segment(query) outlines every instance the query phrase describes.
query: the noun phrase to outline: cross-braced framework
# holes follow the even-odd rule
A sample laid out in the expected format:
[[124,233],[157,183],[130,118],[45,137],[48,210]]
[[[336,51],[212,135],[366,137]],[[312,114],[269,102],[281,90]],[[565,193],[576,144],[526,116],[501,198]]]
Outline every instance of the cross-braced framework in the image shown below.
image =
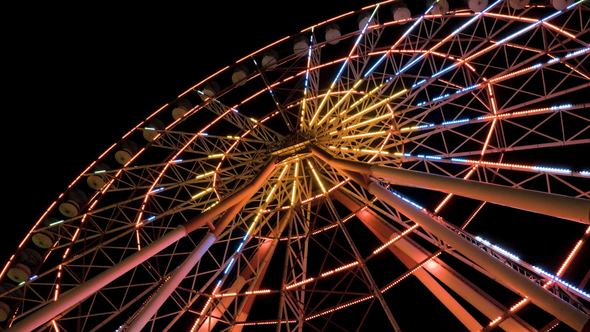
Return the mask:
[[474,11],[461,8],[443,12],[445,1],[437,1],[411,18],[403,9],[387,1],[325,21],[246,56],[188,89],[127,133],[78,176],[38,220],[0,271],[0,321],[9,330],[144,330],[236,331],[256,329],[293,330],[359,330],[375,324],[393,330],[424,324],[425,309],[442,312],[450,322],[470,330],[550,330],[558,324],[578,330],[588,326],[590,293],[583,290],[590,276],[584,254],[590,232],[590,165],[583,164],[590,145],[589,47],[590,9],[582,2],[565,1],[561,9],[545,4],[498,0]]

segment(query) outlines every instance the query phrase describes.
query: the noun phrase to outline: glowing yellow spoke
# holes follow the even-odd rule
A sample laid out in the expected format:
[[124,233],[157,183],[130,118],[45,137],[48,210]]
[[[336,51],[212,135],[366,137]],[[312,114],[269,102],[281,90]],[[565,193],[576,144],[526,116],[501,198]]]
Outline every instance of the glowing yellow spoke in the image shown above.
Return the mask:
[[217,201],[213,203],[204,209],[203,212],[205,212],[209,210],[218,204],[219,204],[219,201]]
[[329,146],[328,148],[332,150],[338,150],[344,152],[352,152],[369,154],[380,155],[389,155],[389,151],[384,151],[369,149],[349,148],[345,147],[341,147]]
[[264,202],[264,204],[261,204],[252,223],[247,230],[247,234],[251,234],[258,222],[262,214],[266,209],[269,203],[275,195],[278,185],[281,184],[283,178],[289,168],[289,164],[285,164],[280,174],[275,183],[271,189]]
[[362,122],[352,125],[349,126],[341,130],[341,131],[345,131],[353,129],[364,126],[365,125],[383,120],[392,117],[392,114],[388,113],[377,117],[371,118]]
[[194,200],[199,198],[203,196],[212,191],[213,191],[213,188],[211,187],[208,188],[192,196],[191,199]]
[[379,4],[375,6],[375,8],[365,26],[356,40],[347,57],[342,64],[336,76],[332,82],[325,96],[322,100],[316,111],[310,121],[309,127],[312,127],[314,123],[317,119],[323,107],[326,103],[331,93],[336,85],[349,62],[356,50],[361,38],[367,30],[368,25],[373,19],[379,7]]
[[368,92],[361,98],[353,103],[348,109],[344,110],[339,114],[342,115],[343,115],[347,113],[351,110],[355,108],[360,104],[365,101],[372,95],[376,92],[383,87],[384,84],[383,83]]
[[214,171],[210,171],[202,174],[197,175],[195,178],[196,179],[201,179],[209,176],[214,174],[216,172]]
[[353,139],[367,137],[377,136],[384,135],[388,133],[388,131],[376,131],[378,132],[361,133],[363,134],[350,135],[342,136],[341,139]]
[[313,174],[315,179],[319,185],[323,193],[326,194],[327,192],[319,176],[313,166],[309,159],[308,158],[307,162]]
[[224,155],[223,153],[218,153],[220,154],[214,154],[208,155],[208,158],[211,159],[221,158],[225,156]]
[[340,98],[337,102],[322,118],[318,123],[317,125],[320,126],[323,122],[327,120],[328,116],[332,114],[337,108],[341,106],[344,102],[350,95],[363,81],[363,79],[361,79],[355,83],[352,88],[347,91],[345,95]]
[[352,121],[352,120],[369,112],[387,103],[393,99],[398,97],[403,94],[408,90],[404,89],[400,91],[375,104],[372,105],[349,117],[343,120],[342,122],[343,124]]
[[291,206],[294,206],[295,204],[296,195],[297,189],[297,179],[299,167],[299,161],[297,160],[296,159],[295,164],[294,177],[292,189],[291,198]]
[[271,189],[266,199],[265,198],[265,203],[268,204],[272,199],[273,198],[276,191],[278,185],[282,180],[288,168],[289,164],[286,164],[280,174],[275,184]]

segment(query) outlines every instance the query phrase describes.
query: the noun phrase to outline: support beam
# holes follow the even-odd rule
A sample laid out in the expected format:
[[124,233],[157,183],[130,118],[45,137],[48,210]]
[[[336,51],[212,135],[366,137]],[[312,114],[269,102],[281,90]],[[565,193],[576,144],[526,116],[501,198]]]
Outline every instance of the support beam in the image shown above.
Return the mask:
[[[257,248],[249,264],[243,264],[244,268],[240,271],[232,285],[224,292],[236,293],[240,293],[245,285],[251,282],[247,290],[252,291],[258,289],[278,243],[278,238],[289,221],[292,214],[292,210],[288,210],[286,214],[280,219],[278,224],[269,235],[273,239],[266,239]],[[212,308],[206,318],[202,320],[201,325],[197,331],[204,332],[213,330],[218,322],[220,317],[222,317],[233,301],[237,301],[239,297],[222,297],[214,308]],[[244,297],[244,302],[250,301],[251,304],[257,295],[252,294]],[[240,319],[243,309],[235,315],[239,321],[247,319],[247,311],[244,318]],[[257,275],[251,280],[253,274]],[[257,266],[258,270],[254,270]]]
[[216,236],[211,233],[207,233],[207,234],[196,247],[175,271],[153,295],[147,303],[141,307],[136,317],[128,326],[127,331],[132,332],[139,332],[147,324],[151,317],[155,315],[158,310],[162,305],[174,291],[179,284],[194,267],[199,262],[202,257],[216,240]]
[[258,190],[265,182],[275,169],[275,163],[271,162],[265,166],[262,172],[248,185],[243,189],[237,191],[211,209],[193,219],[185,225],[178,226],[174,229],[137,252],[131,255],[102,273],[62,294],[57,300],[46,305],[12,326],[8,331],[15,332],[26,332],[31,331],[44,324],[62,312],[79,303],[122,275],[155,255],[165,248],[183,238],[193,231],[212,221],[217,216]]
[[147,303],[140,308],[137,315],[133,319],[129,325],[127,331],[134,332],[139,332],[157,312],[164,303],[212,245],[218,238],[220,234],[235,217],[255,192],[250,191],[250,195],[240,202],[229,209],[217,223],[213,232],[209,232],[205,236],[193,251],[189,255],[156,292]]
[[357,172],[362,174],[385,179],[392,184],[415,187],[449,193],[519,209],[574,221],[590,225],[590,200],[524,189],[513,188],[500,185],[453,178],[439,175],[429,174],[421,172],[340,159],[332,156],[323,150],[313,146],[311,150],[314,155],[335,168]]
[[[503,313],[504,309],[487,296],[483,291],[462,278],[451,268],[435,259],[413,273],[422,284],[470,331],[479,330],[483,328],[464,307],[431,276],[435,277],[489,318],[493,319]],[[352,197],[338,190],[332,192],[332,196],[351,211],[357,211],[356,216],[382,243],[386,243],[399,234],[389,223],[369,209],[359,210],[365,205]],[[412,268],[429,257],[427,252],[410,239],[401,238],[387,248],[408,268]],[[515,317],[503,322],[500,327],[508,331],[530,331],[534,329]]]
[[398,332],[402,331],[390,309],[366,264],[366,263],[355,244],[352,237],[339,217],[331,201],[327,199],[327,203],[333,211],[334,214],[340,229],[345,237],[354,254],[356,259],[359,263],[359,266],[365,277],[367,284],[373,295],[380,303],[388,319],[390,324],[394,331]]
[[516,271],[511,269],[479,248],[463,239],[457,234],[425,213],[393,194],[373,180],[366,181],[357,174],[352,179],[383,202],[393,207],[417,223],[423,228],[437,237],[489,272],[498,282],[519,294],[530,299],[535,304],[576,330],[581,330],[590,323],[590,317],[552,294]]
[[[279,241],[279,239],[285,228],[290,221],[294,213],[293,209],[290,209],[288,215],[281,219],[277,228],[272,234],[274,238],[272,240],[268,240],[263,243],[263,246],[268,246],[254,262],[259,264],[259,269],[255,278],[250,284],[247,291],[254,291],[259,289],[261,284],[262,284],[263,278],[269,266]],[[243,299],[235,319],[235,321],[246,321],[248,317],[256,296],[255,294],[247,296]],[[239,332],[243,330],[243,325],[233,325],[230,331],[235,332]]]

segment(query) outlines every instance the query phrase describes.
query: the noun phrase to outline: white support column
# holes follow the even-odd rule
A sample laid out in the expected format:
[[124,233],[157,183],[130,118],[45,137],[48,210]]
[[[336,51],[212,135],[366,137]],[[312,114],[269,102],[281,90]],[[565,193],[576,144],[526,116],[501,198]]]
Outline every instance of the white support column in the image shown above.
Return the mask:
[[217,238],[214,234],[208,233],[205,237],[174,272],[170,278],[164,282],[162,286],[153,295],[149,302],[142,306],[139,313],[131,323],[127,330],[131,332],[139,332],[147,324],[151,317],[155,315],[159,308],[174,291],[179,284],[194,267],[215,241]]
[[208,223],[212,222],[215,217],[256,192],[265,182],[274,170],[275,164],[271,161],[263,170],[249,185],[233,194],[208,211],[196,217],[184,226],[180,225],[160,238],[103,272],[64,293],[55,301],[50,303],[13,325],[8,331],[13,332],[29,332],[46,323],[51,319],[87,298],[105,286],[130,270],[144,262],[172,244]]
[[[435,259],[424,265],[422,269],[417,270],[412,274],[469,330],[480,330],[482,327],[462,305],[433,278],[435,277],[491,320],[502,314],[505,310],[491,299],[480,289],[464,280],[452,269],[445,265],[440,263]],[[358,210],[364,206],[355,199],[339,191],[334,191],[331,195],[351,211],[357,211],[356,216],[382,243],[386,243],[392,238],[398,235],[388,223],[370,209]],[[388,248],[407,268],[411,268],[428,258],[429,254],[414,243],[405,238],[401,238],[392,244]],[[503,329],[509,331],[529,331],[534,329],[517,318],[510,318],[499,324]]]
[[589,323],[590,317],[552,294],[516,271],[511,269],[479,248],[468,242],[448,228],[387,190],[374,181],[367,183],[361,183],[370,193],[402,213],[467,257],[495,276],[497,281],[521,295],[528,298],[535,304],[576,330],[580,330]]
[[460,179],[414,171],[353,161],[349,161],[333,157],[324,151],[316,147],[311,147],[313,154],[329,164],[333,167],[385,179],[392,184],[414,187],[449,193],[506,206],[579,222],[590,225],[590,200],[583,199],[542,192],[468,180]]

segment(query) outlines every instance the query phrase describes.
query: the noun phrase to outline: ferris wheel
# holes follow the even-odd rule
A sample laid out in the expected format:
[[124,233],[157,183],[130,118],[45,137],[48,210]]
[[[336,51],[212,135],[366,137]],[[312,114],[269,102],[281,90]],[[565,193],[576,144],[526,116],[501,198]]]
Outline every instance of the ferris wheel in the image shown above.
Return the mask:
[[450,8],[446,0],[427,3],[421,12],[412,12],[398,1],[386,1],[329,19],[253,52],[195,84],[134,127],[90,164],[45,211],[0,270],[0,327],[13,331],[48,330],[189,331],[294,330],[360,331],[372,325],[395,331],[426,326],[430,312],[438,312],[454,325],[441,329],[492,330],[550,330],[557,326],[577,330],[590,329],[588,242],[590,235],[590,166],[586,161],[590,146],[590,9],[584,1],[470,0],[464,8]]

